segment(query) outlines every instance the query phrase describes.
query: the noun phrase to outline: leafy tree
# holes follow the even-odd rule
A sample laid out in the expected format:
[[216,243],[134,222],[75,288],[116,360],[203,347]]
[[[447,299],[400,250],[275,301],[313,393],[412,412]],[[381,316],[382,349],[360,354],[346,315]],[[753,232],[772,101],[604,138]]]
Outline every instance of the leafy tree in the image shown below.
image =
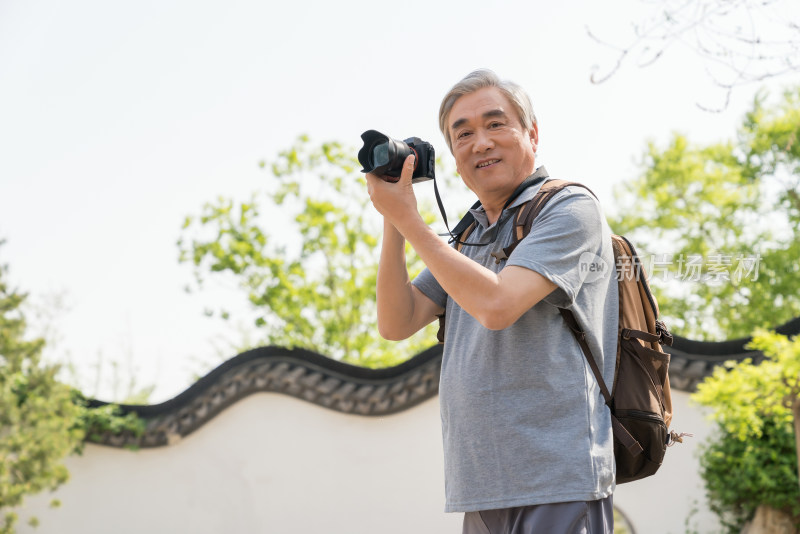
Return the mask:
[[643,159],[643,175],[615,190],[619,215],[608,220],[615,231],[631,236],[644,252],[651,254],[649,270],[662,313],[677,333],[697,338],[745,337],[758,327],[773,327],[800,314],[800,199],[800,145],[796,142],[800,129],[800,90],[786,92],[780,104],[768,108],[760,95],[743,122],[736,140],[700,146],[691,144],[685,136],[676,134],[666,148],[650,143]]
[[9,289],[3,277],[8,269],[4,265],[0,269],[0,509],[5,513],[0,519],[0,534],[13,533],[18,518],[13,509],[21,504],[25,495],[56,488],[68,479],[68,473],[61,459],[77,448],[84,437],[83,431],[76,423],[80,410],[73,400],[71,389],[55,380],[56,367],[42,365],[40,359],[43,343],[42,339],[24,340],[26,324],[18,309],[26,297]]
[[740,363],[731,362],[716,369],[713,375],[700,384],[692,400],[712,409],[711,416],[718,429],[717,435],[704,445],[701,455],[701,474],[705,482],[711,508],[732,532],[739,532],[745,521],[751,518],[758,506],[765,505],[784,512],[793,518],[796,526],[800,527],[800,483],[798,479],[798,454],[800,439],[793,432],[793,418],[795,433],[800,431],[800,336],[793,339],[762,330],[754,336],[749,348],[763,351],[767,359],[757,366],[750,359]]
[[[178,242],[181,262],[193,263],[197,287],[202,287],[209,273],[226,273],[243,289],[255,315],[255,325],[263,334],[262,343],[306,348],[353,363],[368,366],[391,366],[433,343],[435,335],[430,327],[405,342],[395,343],[382,340],[377,332],[375,300],[380,220],[369,204],[365,182],[353,149],[334,142],[314,146],[306,136],[301,136],[292,147],[279,153],[274,162],[260,164],[272,174],[265,195],[253,193],[245,203],[222,197],[204,206],[200,215],[187,217],[184,224],[184,234]],[[412,276],[422,268],[421,262],[409,252],[408,261]],[[229,319],[230,311],[216,310],[221,318]]]
[[[0,264],[0,534],[12,534],[18,521],[18,513],[14,510],[22,504],[25,496],[45,490],[53,490],[68,480],[69,474],[61,460],[70,453],[82,451],[84,437],[107,431],[140,433],[143,429],[142,423],[133,414],[122,417],[115,406],[93,409],[87,408],[87,400],[76,390],[57,381],[58,366],[44,364],[41,360],[44,339],[26,339],[26,321],[19,309],[27,296],[9,288],[4,278],[8,268]],[[35,525],[37,518],[30,518],[29,523]],[[51,503],[57,507],[58,500]]]

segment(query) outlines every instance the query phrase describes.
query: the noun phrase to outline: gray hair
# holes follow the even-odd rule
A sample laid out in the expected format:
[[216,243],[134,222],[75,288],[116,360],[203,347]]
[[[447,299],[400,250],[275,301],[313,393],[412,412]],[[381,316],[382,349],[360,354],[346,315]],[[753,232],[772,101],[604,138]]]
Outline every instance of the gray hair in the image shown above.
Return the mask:
[[537,122],[529,96],[520,86],[513,82],[501,79],[492,71],[488,69],[480,69],[470,73],[452,87],[442,100],[439,113],[439,126],[452,153],[452,142],[447,124],[448,117],[457,99],[463,96],[487,87],[496,87],[507,97],[516,110],[521,124],[526,130],[530,130]]

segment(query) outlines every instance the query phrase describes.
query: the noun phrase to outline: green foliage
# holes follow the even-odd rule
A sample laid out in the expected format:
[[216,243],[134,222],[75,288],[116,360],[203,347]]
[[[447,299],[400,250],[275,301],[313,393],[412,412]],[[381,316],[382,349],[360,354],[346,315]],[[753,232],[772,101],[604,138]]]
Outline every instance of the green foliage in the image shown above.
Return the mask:
[[780,105],[766,108],[763,97],[757,98],[751,112],[746,116],[736,141],[699,146],[692,145],[684,135],[675,134],[667,147],[661,148],[650,142],[643,159],[643,173],[638,179],[622,185],[616,192],[620,215],[608,220],[615,232],[630,236],[640,246],[640,253],[653,255],[651,281],[663,315],[677,333],[695,338],[726,338],[746,336],[756,328],[774,327],[800,314],[800,197],[800,145],[796,142],[800,129],[800,90],[786,93]]
[[[83,432],[85,441],[101,441],[104,434],[120,435],[124,434],[137,437],[142,435],[146,428],[146,422],[139,418],[134,412],[124,413],[117,404],[108,404],[97,407],[89,407],[88,399],[77,390],[73,389],[72,394],[73,403],[80,408],[76,420],[76,426]],[[75,447],[75,452],[83,453],[83,441]],[[136,446],[130,448],[136,451]]]
[[800,390],[800,336],[790,341],[787,337],[759,330],[749,348],[762,351],[768,358],[756,366],[749,360],[718,367],[713,375],[700,384],[692,399],[700,404],[712,408],[711,417],[718,427],[718,434],[704,445],[701,455],[701,474],[705,482],[711,508],[732,532],[738,532],[746,520],[750,519],[759,505],[766,505],[791,514],[800,527],[800,484],[798,480],[798,463],[791,405]]
[[[373,367],[394,365],[435,342],[435,334],[429,329],[402,343],[391,343],[379,338],[376,323],[376,282],[378,258],[378,237],[382,232],[381,222],[369,204],[365,181],[355,156],[356,150],[334,142],[315,146],[303,135],[290,149],[280,152],[275,161],[261,163],[272,175],[265,195],[253,193],[245,203],[222,197],[205,205],[200,216],[186,218],[183,235],[179,241],[180,261],[193,263],[198,287],[202,287],[208,273],[226,273],[243,290],[256,317],[255,324],[263,333],[260,343],[306,348],[356,364]],[[423,266],[409,252],[409,266],[413,277]],[[220,318],[229,319],[230,311],[218,310]]]
[[[113,413],[113,408],[103,410],[89,409],[81,395],[73,389],[57,381],[58,366],[43,364],[41,354],[44,343],[43,339],[25,340],[26,321],[19,308],[26,297],[9,288],[3,278],[8,268],[0,265],[0,534],[12,534],[19,519],[15,509],[21,505],[25,496],[45,490],[53,490],[68,480],[69,474],[62,461],[68,454],[81,451],[87,431],[94,433],[102,429],[141,432],[141,422],[131,417],[121,417]],[[28,523],[36,524],[36,518],[31,518]]]
[[13,533],[18,515],[11,510],[21,504],[25,495],[57,487],[68,479],[68,471],[61,462],[63,457],[75,450],[83,438],[83,431],[75,424],[80,408],[73,403],[71,389],[55,381],[56,367],[41,365],[40,356],[43,345],[42,340],[24,340],[25,321],[17,309],[26,297],[9,290],[2,278],[6,267],[0,267],[0,509],[4,515],[0,519],[0,534]]

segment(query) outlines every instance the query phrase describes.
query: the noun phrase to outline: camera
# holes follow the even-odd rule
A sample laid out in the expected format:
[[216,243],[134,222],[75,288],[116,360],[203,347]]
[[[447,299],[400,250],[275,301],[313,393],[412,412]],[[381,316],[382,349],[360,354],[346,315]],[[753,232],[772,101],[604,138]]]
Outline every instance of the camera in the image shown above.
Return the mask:
[[396,178],[395,182],[399,179],[405,159],[411,154],[415,154],[415,166],[412,176],[412,183],[417,183],[435,178],[435,152],[433,146],[417,137],[411,137],[402,141],[395,140],[375,130],[369,130],[360,135],[365,145],[359,150],[358,159],[363,168],[361,172],[374,174],[379,176]]

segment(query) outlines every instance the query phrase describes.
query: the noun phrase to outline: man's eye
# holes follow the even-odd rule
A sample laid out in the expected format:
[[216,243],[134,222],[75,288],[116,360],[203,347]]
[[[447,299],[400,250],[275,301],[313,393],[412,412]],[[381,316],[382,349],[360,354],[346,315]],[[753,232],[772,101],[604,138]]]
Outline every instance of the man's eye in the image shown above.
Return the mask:
[[466,132],[462,132],[457,135],[457,138],[463,138],[471,134],[468,132],[464,131]]
[[502,126],[502,123],[498,122],[493,122],[490,124],[490,128],[496,128]]

